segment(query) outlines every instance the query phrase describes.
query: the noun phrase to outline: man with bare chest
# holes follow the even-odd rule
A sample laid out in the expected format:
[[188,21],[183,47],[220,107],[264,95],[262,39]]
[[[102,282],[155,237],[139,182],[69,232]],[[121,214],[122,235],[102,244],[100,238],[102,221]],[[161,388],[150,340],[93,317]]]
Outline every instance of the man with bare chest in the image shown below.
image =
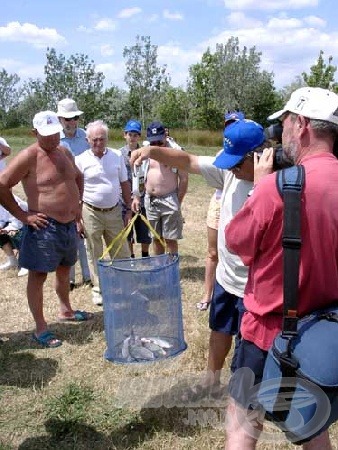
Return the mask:
[[[178,240],[182,238],[183,220],[181,212],[181,204],[187,191],[188,183],[188,174],[184,171],[158,162],[150,158],[146,178],[146,192],[144,201],[147,218],[154,229],[162,239],[164,239],[169,253],[174,254],[178,253]],[[166,138],[164,125],[160,122],[152,122],[147,129],[147,139],[150,146],[161,146],[170,145],[166,143]],[[158,255],[164,252],[163,246],[160,240],[154,236],[153,239],[153,246],[154,254]],[[136,212],[139,208],[139,198],[134,192],[132,209]],[[178,153],[183,150],[177,149]]]
[[[69,299],[69,272],[77,257],[77,224],[81,217],[81,202],[83,190],[83,176],[77,168],[69,151],[60,145],[60,133],[62,127],[55,113],[47,110],[34,115],[33,126],[37,141],[33,144],[20,152],[0,175],[0,203],[12,214],[25,224],[19,256],[19,265],[29,270],[27,289],[28,304],[36,324],[36,330],[32,337],[41,345],[47,347],[56,347],[63,344],[47,327],[43,312],[43,286],[49,272],[56,272],[55,290],[60,302],[59,321],[80,321],[87,320],[93,316],[85,311],[73,311]],[[27,198],[28,212],[23,211],[16,202],[10,189],[21,181]]]

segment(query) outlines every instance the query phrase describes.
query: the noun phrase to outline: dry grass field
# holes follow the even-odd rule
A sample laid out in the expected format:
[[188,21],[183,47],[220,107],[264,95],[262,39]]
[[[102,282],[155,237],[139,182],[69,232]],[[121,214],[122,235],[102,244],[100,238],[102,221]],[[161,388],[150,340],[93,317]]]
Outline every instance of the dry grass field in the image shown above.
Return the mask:
[[[53,289],[54,275],[49,274],[45,287],[45,313],[50,326],[63,340],[63,345],[55,349],[42,349],[32,342],[31,337],[34,326],[27,304],[25,292],[26,277],[18,278],[16,271],[1,272],[0,315],[0,335],[4,342],[0,346],[0,450],[10,449],[31,450],[106,450],[111,449],[172,450],[222,449],[224,445],[224,432],[226,398],[215,400],[209,396],[201,402],[182,402],[182,394],[201,377],[206,365],[208,338],[208,313],[198,312],[194,304],[200,300],[202,294],[206,247],[206,234],[205,223],[207,208],[212,191],[199,176],[191,176],[189,188],[183,207],[185,221],[184,238],[180,243],[180,269],[185,339],[188,345],[187,350],[177,357],[170,360],[148,364],[116,364],[106,361],[103,356],[106,346],[103,319],[103,308],[92,305],[90,289],[81,286],[70,293],[73,308],[93,311],[95,315],[92,321],[80,324],[57,322],[57,300]],[[295,447],[285,442],[281,433],[267,426],[258,450],[291,449]],[[8,139],[15,148],[22,147],[23,142]],[[228,372],[228,360],[224,372],[223,381],[226,386]],[[22,193],[19,185],[14,191]],[[338,434],[333,426],[333,437]],[[214,154],[217,149],[212,149],[209,154]],[[0,262],[4,259],[1,253]]]

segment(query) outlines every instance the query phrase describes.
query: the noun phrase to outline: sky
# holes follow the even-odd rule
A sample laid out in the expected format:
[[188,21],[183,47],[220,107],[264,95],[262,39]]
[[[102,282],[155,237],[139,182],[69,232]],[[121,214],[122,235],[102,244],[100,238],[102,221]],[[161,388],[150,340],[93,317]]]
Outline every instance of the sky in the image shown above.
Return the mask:
[[320,50],[324,50],[324,59],[327,64],[329,56],[333,56],[333,64],[338,66],[338,30],[335,0],[119,0],[60,0],[47,2],[40,0],[1,0],[0,37],[0,69],[5,69],[10,74],[17,73],[22,81],[31,78],[43,78],[47,47],[52,47],[67,58],[75,54],[84,54],[94,61],[97,70],[105,74],[105,88],[114,85],[124,89],[125,62],[123,49],[135,45],[137,36],[149,36],[151,44],[157,46],[157,64],[161,66],[165,64],[173,86],[186,87],[189,66],[201,61],[202,54],[209,48],[214,53],[216,44],[226,44],[230,37],[238,37],[240,49],[255,47],[256,51],[261,53],[261,69],[274,73],[275,87],[279,89],[293,82],[304,71],[309,73],[311,65],[316,63]]

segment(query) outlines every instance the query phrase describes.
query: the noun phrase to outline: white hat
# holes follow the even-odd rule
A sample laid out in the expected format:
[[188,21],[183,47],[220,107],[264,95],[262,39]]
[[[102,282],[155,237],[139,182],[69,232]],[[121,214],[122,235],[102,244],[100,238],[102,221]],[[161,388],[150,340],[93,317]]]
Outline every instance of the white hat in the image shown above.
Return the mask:
[[38,132],[42,136],[49,136],[61,132],[63,128],[55,112],[49,111],[41,111],[34,116],[33,121],[33,126]]
[[78,109],[77,105],[75,101],[69,98],[66,98],[58,102],[58,107],[57,114],[59,117],[66,118],[71,118],[75,116],[83,115],[83,111],[78,110]]
[[312,119],[327,121],[338,125],[338,95],[329,90],[316,87],[302,87],[293,92],[289,100],[286,104],[283,110],[281,110],[269,116],[267,120],[273,120],[278,118],[288,111]]

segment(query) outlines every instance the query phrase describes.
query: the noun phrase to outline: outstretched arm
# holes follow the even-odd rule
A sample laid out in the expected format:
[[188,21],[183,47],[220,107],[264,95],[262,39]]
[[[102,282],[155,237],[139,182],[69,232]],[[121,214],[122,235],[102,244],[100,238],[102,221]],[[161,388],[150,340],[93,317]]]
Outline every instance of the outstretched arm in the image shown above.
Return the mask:
[[173,149],[168,147],[150,146],[146,146],[135,150],[131,153],[130,162],[131,166],[135,165],[140,166],[143,161],[149,158],[153,159],[163,164],[165,164],[171,167],[174,167],[189,173],[200,174],[200,169],[198,163],[198,157],[185,151],[181,151],[177,149]]

